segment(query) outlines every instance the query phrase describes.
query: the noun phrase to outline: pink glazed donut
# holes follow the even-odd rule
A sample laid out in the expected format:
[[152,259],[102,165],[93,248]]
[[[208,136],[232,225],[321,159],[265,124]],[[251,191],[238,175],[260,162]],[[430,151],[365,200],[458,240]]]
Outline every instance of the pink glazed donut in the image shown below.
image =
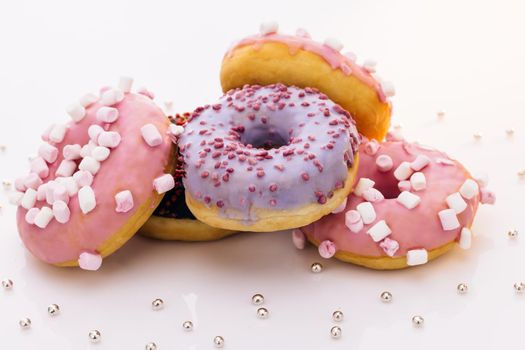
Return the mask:
[[132,82],[131,78],[122,78],[118,88],[103,88],[99,96],[89,93],[66,110],[73,120],[66,124],[54,124],[42,137],[44,142],[39,149],[37,157],[31,160],[29,175],[19,178],[15,183],[17,192],[12,196],[14,204],[18,204],[17,222],[20,235],[25,245],[32,254],[44,262],[60,266],[79,266],[84,269],[95,270],[99,268],[104,257],[109,255],[119,248],[135,233],[154,211],[166,191],[173,188],[174,148],[169,130],[170,123],[162,111],[151,99],[152,94],[143,89],[136,94],[130,92]]
[[320,255],[326,259],[334,256],[340,260],[375,269],[398,269],[422,264],[445,253],[457,242],[462,249],[470,248],[472,237],[470,229],[479,203],[494,203],[495,196],[485,188],[486,182],[474,180],[467,170],[458,162],[450,158],[444,153],[420,144],[401,141],[387,141],[381,144],[373,140],[360,145],[361,164],[358,171],[357,182],[353,192],[342,205],[331,214],[308,226],[295,230],[292,234],[295,245],[299,248],[304,247],[305,238],[318,246]]

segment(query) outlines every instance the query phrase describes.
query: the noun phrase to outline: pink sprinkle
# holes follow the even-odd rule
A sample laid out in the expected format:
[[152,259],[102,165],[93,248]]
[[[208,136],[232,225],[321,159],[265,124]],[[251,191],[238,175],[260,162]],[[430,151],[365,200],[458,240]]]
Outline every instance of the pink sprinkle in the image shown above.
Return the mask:
[[480,193],[481,191],[481,197],[480,199],[482,204],[495,204],[496,198],[495,194],[491,191],[486,188],[481,188]]
[[310,178],[308,173],[304,172],[301,174],[301,176],[304,181],[308,181]]
[[306,239],[304,233],[299,229],[294,229],[292,232],[292,240],[295,247],[300,250],[304,249],[306,241]]
[[269,205],[273,207],[276,206],[277,202],[275,199],[271,199],[269,202]]
[[31,162],[30,166],[31,172],[35,173],[41,178],[46,178],[49,174],[49,169],[46,162],[43,157],[35,157]]
[[251,192],[255,192],[256,188],[254,185],[250,185],[248,188],[249,191]]
[[224,207],[224,203],[225,205],[224,201],[220,200],[218,201],[217,201],[216,205],[218,205],[216,206],[220,208]]
[[152,123],[144,125],[141,129],[141,133],[144,140],[150,147],[155,147],[161,144],[162,144],[162,137],[160,133],[156,127]]
[[41,157],[48,163],[52,163],[56,161],[58,154],[58,149],[55,147],[47,143],[44,143],[39,147],[38,154]]
[[175,182],[173,176],[170,174],[165,174],[153,180],[153,186],[157,193],[161,194],[166,192],[174,188],[175,186]]
[[257,171],[257,177],[262,177],[266,174],[265,173],[263,170],[258,170],[260,171]]
[[94,271],[98,270],[101,266],[102,262],[102,257],[101,255],[96,253],[94,254],[86,252],[80,254],[78,261],[79,265],[80,268],[85,270]]
[[132,194],[129,190],[125,190],[120,192],[115,195],[116,208],[115,211],[119,213],[125,213],[131,210],[134,206],[134,202]]
[[388,256],[393,257],[399,248],[399,243],[395,240],[386,237],[384,240],[379,243],[379,245],[384,251]]
[[273,192],[277,191],[278,186],[276,185],[278,184],[272,183],[269,187],[270,192]]
[[318,249],[320,256],[326,259],[328,259],[334,256],[336,252],[336,246],[333,242],[329,240],[325,240],[319,245]]
[[207,178],[209,176],[209,172],[207,171],[203,171],[201,174],[201,178]]
[[53,204],[52,206],[53,214],[58,222],[63,224],[68,222],[70,218],[70,211],[67,205],[64,201],[60,200],[56,200]]

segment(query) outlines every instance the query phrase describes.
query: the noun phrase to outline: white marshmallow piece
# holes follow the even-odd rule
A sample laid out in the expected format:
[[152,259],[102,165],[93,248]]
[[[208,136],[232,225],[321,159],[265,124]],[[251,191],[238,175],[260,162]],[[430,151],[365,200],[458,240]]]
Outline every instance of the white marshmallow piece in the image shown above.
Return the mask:
[[58,149],[55,147],[47,143],[44,143],[39,147],[38,154],[41,157],[48,163],[54,163],[56,160],[58,156]]
[[95,147],[97,147],[96,143],[91,141],[89,141],[89,143],[81,147],[80,156],[83,158],[89,156],[91,156],[91,153]]
[[367,235],[368,233],[374,241],[374,242],[378,242],[382,240],[386,237],[390,235],[392,232],[391,230],[385,221],[386,220],[382,220],[380,221],[379,221],[367,231]]
[[55,218],[59,223],[64,224],[68,222],[70,218],[70,211],[67,205],[64,201],[58,200],[53,203],[52,211]]
[[85,108],[88,107],[98,101],[98,96],[92,93],[87,93],[79,98],[79,104]]
[[364,224],[369,224],[375,221],[376,217],[376,213],[374,208],[372,204],[369,202],[362,202],[356,206],[356,208],[359,213],[360,214]]
[[385,199],[384,195],[378,190],[374,188],[371,188],[363,192],[362,198],[366,200],[366,201],[374,203],[375,202],[379,202]]
[[100,125],[97,124],[93,124],[89,126],[88,130],[88,134],[92,142],[97,142],[99,134],[105,131],[104,130]]
[[15,191],[8,195],[8,200],[11,205],[19,206],[24,196],[24,194],[23,192]]
[[34,208],[29,209],[26,214],[25,216],[25,220],[28,224],[33,225],[34,223],[34,221],[40,210],[41,209],[37,208],[33,207]]
[[131,77],[125,76],[121,76],[119,80],[118,87],[121,91],[125,93],[129,93],[131,90],[133,82],[133,78]]
[[462,196],[466,199],[471,199],[475,197],[475,196],[479,194],[479,186],[477,182],[471,179],[467,179],[463,184],[460,189],[460,192]]
[[260,34],[262,35],[266,35],[270,34],[277,33],[279,27],[277,22],[273,21],[269,21],[267,22],[261,23],[260,28]]
[[116,194],[115,197],[116,206],[115,211],[119,213],[125,213],[131,210],[134,206],[134,202],[132,194],[129,190],[125,190]]
[[119,117],[119,113],[118,109],[111,107],[103,106],[98,109],[96,113],[96,117],[100,122],[109,123],[114,123]]
[[304,249],[306,241],[306,239],[304,233],[299,229],[293,229],[292,234],[292,241],[295,247],[300,250]]
[[331,37],[327,38],[326,38],[324,42],[324,45],[327,46],[336,51],[340,51],[343,49],[343,45],[338,39]]
[[70,145],[65,145],[62,151],[63,157],[67,160],[76,160],[81,158],[81,151],[82,147],[78,144],[74,144]]
[[102,93],[100,100],[100,103],[105,106],[112,106],[120,102],[124,99],[124,93],[119,89],[108,89]]
[[93,190],[90,186],[84,186],[79,190],[78,195],[78,199],[80,208],[83,213],[86,214],[92,211],[96,206],[96,199],[95,194]]
[[105,160],[109,157],[110,153],[110,149],[106,147],[100,146],[98,146],[94,148],[91,153],[91,157],[100,162],[104,161]]
[[362,67],[368,72],[371,73],[375,73],[376,71],[377,63],[375,60],[371,59],[366,59],[363,63]]
[[397,202],[398,202],[410,210],[416,208],[414,207],[418,206],[421,201],[420,197],[408,191],[402,191],[397,198]]
[[101,266],[103,260],[101,255],[99,254],[94,254],[86,252],[82,252],[84,253],[81,253],[78,260],[79,266],[81,269],[90,271],[94,271],[98,270]]
[[77,123],[81,121],[85,116],[86,115],[86,111],[84,107],[79,103],[75,103],[70,105],[66,108],[66,111],[73,121]]
[[364,225],[363,221],[360,214],[357,210],[350,210],[346,212],[345,217],[345,224],[350,231],[354,233],[358,233],[359,232],[363,229]]
[[57,178],[57,181],[63,185],[66,189],[68,196],[73,196],[78,193],[79,187],[76,181],[73,176],[69,176],[71,177]]
[[411,182],[406,180],[404,181],[400,181],[398,184],[398,189],[402,192],[407,191],[411,191],[412,188],[411,183]]
[[337,214],[343,212],[345,210],[347,202],[347,198],[345,198],[341,204],[336,208],[332,211],[332,214]]
[[454,210],[456,214],[460,214],[461,213],[467,208],[467,204],[463,198],[460,194],[460,193],[457,192],[450,195],[446,197],[446,202],[449,208]]
[[37,199],[37,193],[36,189],[28,188],[24,194],[21,200],[20,205],[24,208],[28,210],[34,207]]
[[373,180],[366,178],[360,178],[355,188],[353,193],[357,196],[361,197],[365,191],[373,187],[374,187],[375,183]]
[[471,248],[472,240],[472,234],[471,230],[465,227],[461,230],[459,242],[460,249],[467,250]]
[[428,254],[427,250],[423,249],[413,249],[415,250],[411,250],[407,251],[406,260],[407,258],[407,265],[410,266],[422,265],[428,262]]
[[425,155],[418,155],[415,160],[410,163],[410,165],[413,170],[418,172],[425,168],[431,161],[429,157]]
[[90,172],[86,171],[78,170],[80,171],[75,172],[72,177],[76,182],[78,186],[78,187],[91,186],[93,181],[93,176]]
[[43,182],[41,178],[35,173],[31,173],[25,177],[24,180],[24,186],[27,190],[27,188],[31,188],[36,190]]
[[155,179],[154,178],[153,185],[154,189],[160,194],[164,193],[174,188],[175,184],[174,177],[170,174],[165,174]]
[[376,167],[377,165],[379,171],[382,172],[386,172],[390,171],[393,167],[393,161],[391,157],[387,155],[381,155],[376,158]]
[[89,172],[93,175],[94,175],[99,171],[100,167],[100,162],[98,161],[94,158],[90,156],[88,156],[83,158],[79,165],[79,170],[84,170]]
[[46,178],[49,174],[49,169],[47,164],[43,157],[39,156],[31,160],[30,165],[31,172],[35,173],[36,174],[41,178]]
[[75,162],[71,160],[63,160],[60,164],[56,172],[55,176],[67,177],[72,176],[75,171],[77,166]]
[[365,144],[365,153],[372,156],[376,154],[378,151],[380,147],[380,144],[374,139],[371,140]]
[[454,230],[460,227],[460,224],[455,211],[454,209],[444,209],[439,212],[438,215],[442,225],[443,230],[446,231]]
[[160,133],[156,127],[152,124],[145,124],[141,129],[141,133],[144,140],[150,147],[155,147],[161,144],[162,144],[162,137]]
[[410,178],[411,188],[415,191],[420,191],[426,189],[427,184],[425,175],[421,172],[415,172]]
[[395,169],[394,173],[394,177],[399,181],[407,180],[413,173],[413,171],[411,167],[409,162],[403,162]]
[[61,143],[63,140],[65,136],[67,129],[66,125],[60,124],[55,124],[52,128],[49,134],[49,140],[55,143]]
[[98,145],[110,148],[114,148],[118,146],[119,145],[121,141],[121,137],[119,133],[118,132],[110,131],[103,131],[98,137]]
[[382,81],[380,84],[383,92],[386,97],[393,97],[396,93],[393,83],[386,81]]
[[168,131],[169,134],[176,137],[180,136],[184,131],[184,127],[180,125],[172,124],[170,124]]
[[44,230],[54,217],[52,209],[46,206],[45,206],[40,209],[40,210],[34,219],[34,224],[40,228]]

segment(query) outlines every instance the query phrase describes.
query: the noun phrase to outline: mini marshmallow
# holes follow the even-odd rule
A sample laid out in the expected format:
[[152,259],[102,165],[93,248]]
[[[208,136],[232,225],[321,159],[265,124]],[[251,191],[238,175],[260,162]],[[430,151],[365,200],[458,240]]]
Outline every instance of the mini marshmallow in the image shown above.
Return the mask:
[[66,189],[69,197],[73,196],[78,193],[79,187],[76,181],[73,176],[69,176],[71,177],[58,178],[57,181],[63,185]]
[[363,63],[362,66],[367,72],[371,73],[375,73],[376,71],[377,62],[374,60],[370,59],[366,59]]
[[125,76],[121,76],[119,80],[118,87],[121,91],[125,93],[129,93],[131,90],[133,82],[133,78],[131,77]]
[[45,184],[45,199],[48,204],[51,205],[54,203],[54,190],[57,183],[56,181],[49,181],[49,182]]
[[61,143],[63,140],[65,136],[67,129],[66,125],[60,124],[55,124],[49,133],[49,140],[55,143]]
[[360,178],[359,181],[355,187],[354,191],[353,193],[357,196],[362,196],[363,192],[373,187],[374,187],[375,183],[373,180],[366,178]]
[[29,209],[26,214],[25,216],[25,220],[28,224],[33,225],[36,217],[40,211],[40,209],[38,208],[32,207],[34,208]]
[[112,106],[120,102],[124,99],[124,94],[121,90],[117,89],[109,89],[107,90],[106,90],[101,94],[100,103],[105,106]]
[[96,199],[95,194],[93,190],[90,186],[84,186],[79,190],[78,195],[78,200],[81,211],[85,214],[86,214],[92,211],[96,206]]
[[70,211],[67,205],[64,201],[58,200],[53,203],[52,211],[53,209],[53,214],[55,218],[59,223],[63,224],[68,222],[70,218]]
[[50,131],[54,128],[55,124],[51,124],[51,125],[47,127],[41,135],[41,139],[45,142],[51,141],[49,139]]
[[49,183],[44,183],[38,187],[37,192],[37,201],[42,201],[46,200],[46,188],[48,184]]
[[480,200],[482,204],[495,204],[496,198],[495,194],[491,191],[484,187],[480,190],[481,196],[480,195]]
[[455,211],[454,209],[444,209],[439,212],[438,215],[442,225],[443,230],[447,231],[454,230],[460,227],[460,224]]
[[399,181],[407,180],[412,174],[414,170],[412,170],[409,162],[402,162],[395,170],[393,174],[395,178]]
[[427,250],[423,249],[413,249],[415,250],[411,250],[407,251],[406,260],[407,258],[407,265],[410,266],[422,265],[428,262],[428,254]]
[[35,173],[31,173],[25,177],[24,180],[24,185],[26,189],[27,189],[31,188],[36,190],[43,182],[41,178],[36,174]]
[[172,124],[170,124],[168,131],[169,134],[176,137],[180,136],[184,131],[184,127],[180,125]]
[[49,174],[49,169],[47,164],[43,157],[39,156],[31,160],[30,165],[30,169],[32,173],[36,173],[40,178],[46,178]]
[[367,231],[367,234],[370,235],[374,242],[378,242],[382,240],[392,233],[392,231],[384,220],[380,220],[382,221],[379,221]]
[[345,198],[341,204],[330,213],[335,214],[337,214],[343,212],[346,207],[347,202],[347,198]]
[[117,147],[120,143],[121,141],[121,137],[119,133],[118,132],[110,131],[102,131],[98,137],[98,145],[106,147],[113,148]]
[[467,179],[463,184],[460,189],[460,192],[462,196],[466,199],[471,199],[475,197],[475,196],[479,194],[479,186],[477,182],[471,179]]
[[91,140],[91,141],[96,142],[100,133],[104,132],[104,130],[100,125],[96,124],[93,124],[89,126],[88,130],[88,134]]
[[324,45],[327,46],[336,51],[340,51],[343,49],[343,45],[338,39],[331,37],[327,38],[326,38],[324,42]]
[[321,242],[318,248],[319,253],[322,258],[328,259],[334,256],[336,252],[336,246],[333,242],[329,240],[326,240]]
[[67,114],[71,117],[74,122],[79,122],[85,117],[86,113],[86,111],[84,107],[79,103],[76,103],[69,105],[66,109]]
[[79,165],[79,170],[83,170],[88,171],[93,175],[94,175],[98,172],[100,168],[100,164],[97,160],[90,156],[88,156],[83,158]]
[[154,99],[155,95],[152,91],[149,91],[146,87],[142,87],[138,89],[137,93],[147,97],[151,99],[152,100]]
[[100,122],[109,123],[114,123],[119,117],[119,113],[118,109],[111,107],[103,106],[98,109],[96,113],[96,117]]
[[34,219],[34,224],[40,228],[44,230],[54,217],[52,209],[46,206],[45,206],[40,209],[40,210]]
[[420,171],[426,167],[431,161],[429,157],[425,155],[418,155],[415,160],[410,163],[411,168],[415,171]]
[[91,153],[95,147],[97,147],[96,143],[89,141],[89,143],[81,147],[80,156],[83,158],[89,156],[91,156]]
[[92,93],[87,93],[79,98],[79,104],[85,108],[88,107],[98,101],[98,96]]
[[86,252],[82,252],[84,253],[81,253],[78,260],[79,266],[81,269],[91,271],[95,271],[99,269],[102,263],[102,259],[101,255],[97,254],[93,254]]
[[27,189],[26,188],[25,184],[26,176],[23,176],[16,179],[15,180],[14,184],[17,191],[23,192]]
[[93,176],[90,172],[81,170],[76,172],[75,172],[72,177],[76,182],[79,188],[80,187],[91,186],[93,181]]
[[295,33],[296,36],[304,38],[311,38],[310,33],[309,35],[308,31],[303,28],[298,28]]
[[406,180],[404,181],[400,181],[398,184],[398,189],[402,192],[407,191],[411,191],[412,188],[411,185],[410,181],[406,181]]
[[67,160],[76,160],[81,158],[81,151],[82,147],[78,144],[74,144],[70,145],[65,145],[62,151],[63,157]]
[[360,214],[364,224],[369,224],[376,220],[376,214],[375,210],[373,206],[370,202],[362,202],[356,206],[356,208],[359,213]]
[[385,199],[384,195],[378,190],[374,188],[369,188],[368,190],[364,191],[362,196],[366,201],[374,203],[375,202],[379,202]]
[[462,213],[467,207],[467,204],[463,198],[460,194],[460,193],[457,192],[447,196],[446,201],[447,204],[450,209],[454,209],[455,213],[458,214]]
[[63,160],[60,164],[55,174],[56,176],[67,177],[71,176],[75,171],[77,166],[75,162],[71,160]]
[[56,160],[58,156],[58,149],[55,147],[47,143],[44,143],[39,147],[38,154],[41,157],[48,163],[54,163]]
[[371,140],[365,144],[365,153],[369,155],[375,155],[378,151],[380,147],[380,144],[374,139]]
[[144,140],[150,147],[154,147],[159,145],[162,144],[162,137],[160,133],[156,127],[152,124],[145,124],[141,129],[141,133]]
[[353,62],[355,62],[357,59],[357,55],[353,52],[345,52],[343,55],[349,60]]
[[411,188],[415,191],[420,191],[425,189],[427,184],[425,175],[421,172],[415,172],[410,178]]
[[465,227],[462,229],[460,234],[459,245],[461,249],[466,250],[471,248],[472,238],[472,234],[471,230]]
[[379,243],[379,245],[388,256],[393,257],[399,248],[399,243],[395,240],[394,240],[387,237]]
[[125,213],[129,211],[134,207],[134,203],[132,194],[129,190],[125,190],[120,192],[115,195],[116,208],[115,211],[119,213]]
[[19,206],[24,196],[24,194],[23,192],[15,191],[8,195],[8,200],[11,205]]
[[487,174],[483,172],[479,173],[473,174],[473,177],[478,184],[480,188],[484,188],[488,186],[489,180],[488,174]]
[[24,208],[28,210],[34,207],[35,204],[37,199],[37,193],[36,189],[28,188],[24,194],[21,200],[20,205]]
[[395,95],[396,93],[393,83],[386,81],[381,81],[380,85],[383,92],[386,97],[391,97]]
[[306,239],[304,233],[299,229],[293,229],[292,234],[292,241],[295,247],[300,250],[304,249],[306,241]]
[[259,30],[261,35],[266,35],[270,34],[277,33],[279,27],[277,22],[273,21],[268,21],[270,22],[265,22],[260,24],[260,26]]
[[420,197],[419,196],[407,191],[402,191],[397,198],[397,201],[408,209],[412,209],[419,205],[421,201]]
[[173,176],[170,174],[165,174],[155,179],[154,178],[153,185],[154,189],[160,194],[164,193],[174,188],[175,184]]
[[376,167],[377,165],[379,171],[382,172],[386,172],[390,171],[393,167],[393,161],[391,157],[387,155],[381,155],[376,158]]
[[451,160],[446,158],[436,158],[435,160],[438,164],[446,166],[451,166],[455,165],[454,161]]
[[110,153],[110,152],[109,148],[100,146],[97,146],[92,150],[91,155],[94,159],[100,162],[104,161],[105,160],[109,157]]
[[[67,189],[64,185],[60,183],[56,183],[53,187],[52,198],[50,201],[52,203],[47,202],[50,204],[54,204],[57,201],[62,201],[66,203],[69,203],[69,195]],[[47,201],[47,197],[46,195],[46,199]]]
[[346,212],[345,217],[345,224],[350,231],[354,233],[357,233],[363,229],[364,225],[361,216],[359,212],[355,210],[350,210]]

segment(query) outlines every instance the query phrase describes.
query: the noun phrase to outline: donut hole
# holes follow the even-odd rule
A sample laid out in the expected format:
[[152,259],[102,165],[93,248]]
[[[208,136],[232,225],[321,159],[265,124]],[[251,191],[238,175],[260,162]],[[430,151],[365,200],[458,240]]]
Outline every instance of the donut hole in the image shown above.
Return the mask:
[[286,132],[274,126],[268,125],[258,125],[260,126],[255,126],[248,129],[242,134],[240,141],[245,145],[250,144],[255,148],[268,149],[280,148],[282,146],[288,145],[290,142]]
[[398,186],[398,180],[394,176],[390,175],[391,176],[382,175],[376,179],[372,179],[377,182],[374,187],[384,195],[385,199],[390,199],[397,198],[401,192]]

